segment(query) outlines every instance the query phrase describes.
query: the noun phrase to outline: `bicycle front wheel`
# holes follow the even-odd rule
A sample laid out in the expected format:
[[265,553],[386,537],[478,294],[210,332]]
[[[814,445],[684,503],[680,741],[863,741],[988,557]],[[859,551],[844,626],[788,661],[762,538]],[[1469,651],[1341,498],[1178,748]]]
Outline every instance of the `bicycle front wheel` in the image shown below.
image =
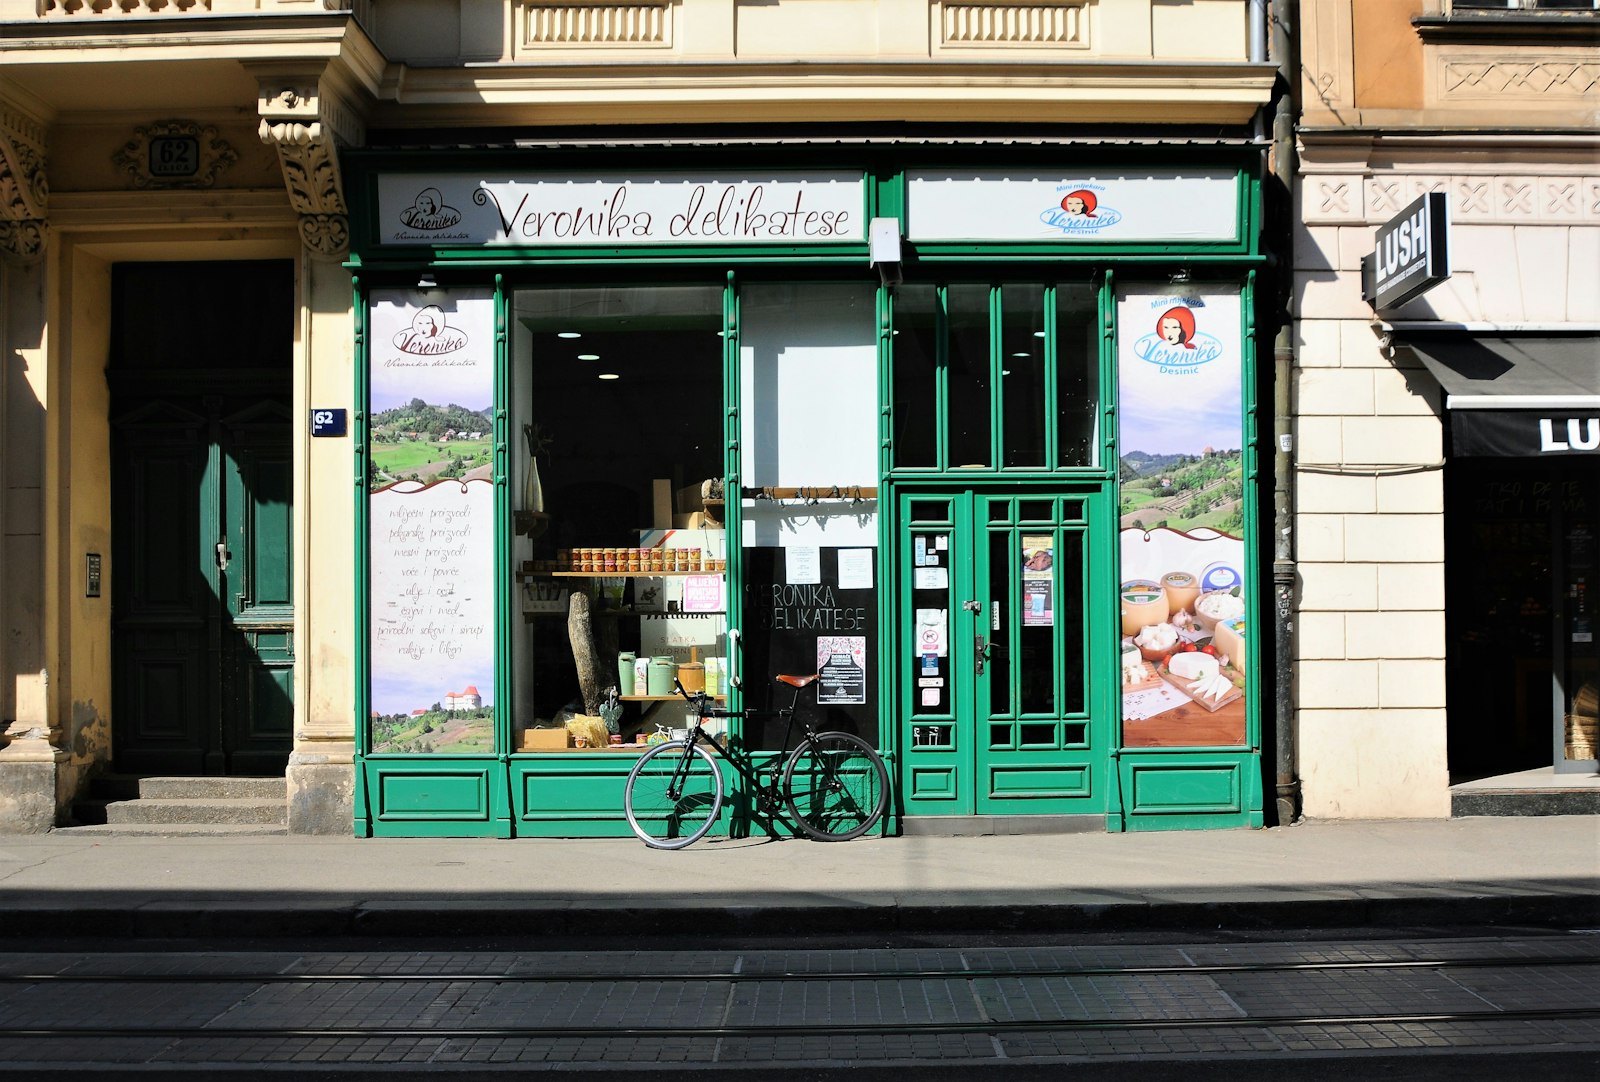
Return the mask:
[[887,772],[881,758],[862,738],[843,732],[823,732],[802,742],[791,755],[783,772],[782,789],[792,818],[808,836],[820,841],[846,841],[866,833],[884,815],[888,794]]
[[723,801],[721,772],[713,758],[703,747],[679,740],[659,744],[642,755],[626,779],[623,808],[632,831],[647,845],[662,849],[680,849],[703,837],[715,822]]

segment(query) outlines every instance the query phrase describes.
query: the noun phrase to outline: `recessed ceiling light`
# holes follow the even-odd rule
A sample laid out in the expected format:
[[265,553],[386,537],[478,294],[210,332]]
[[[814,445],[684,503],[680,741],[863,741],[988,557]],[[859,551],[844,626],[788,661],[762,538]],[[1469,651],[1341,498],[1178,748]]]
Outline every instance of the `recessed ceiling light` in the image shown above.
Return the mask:
[[587,361],[593,361],[601,359],[598,354],[580,354],[576,356],[578,360]]
[[572,332],[558,332],[557,337],[565,339],[576,339],[582,336],[579,332]]
[[620,375],[616,373],[602,373],[597,377],[602,380],[615,380],[620,379]]
[[1012,358],[1028,358],[1032,356],[1031,352],[1023,351],[1019,351],[1011,354]]
[[1046,336],[1046,332],[1042,330],[1037,331],[1033,332],[1033,336],[1037,338],[1043,338]]

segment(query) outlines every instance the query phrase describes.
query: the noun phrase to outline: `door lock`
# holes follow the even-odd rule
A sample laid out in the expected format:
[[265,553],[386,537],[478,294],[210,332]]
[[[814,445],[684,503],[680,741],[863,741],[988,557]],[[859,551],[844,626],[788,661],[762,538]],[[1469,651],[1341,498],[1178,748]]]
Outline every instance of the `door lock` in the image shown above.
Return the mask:
[[981,676],[985,673],[985,666],[990,657],[990,645],[986,642],[985,635],[979,634],[975,636],[975,652],[974,659],[976,675]]
[[982,603],[976,600],[967,600],[962,603],[962,610],[974,613],[979,613],[982,609]]
[[221,571],[226,571],[229,563],[229,555],[226,542],[222,541],[216,544],[216,556],[218,569]]

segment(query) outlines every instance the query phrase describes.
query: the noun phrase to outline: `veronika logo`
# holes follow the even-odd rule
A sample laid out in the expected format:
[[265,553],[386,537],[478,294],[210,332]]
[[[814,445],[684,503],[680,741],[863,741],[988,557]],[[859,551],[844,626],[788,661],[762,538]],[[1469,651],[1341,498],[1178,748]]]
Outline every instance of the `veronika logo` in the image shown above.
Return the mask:
[[1163,374],[1191,374],[1222,355],[1224,346],[1216,337],[1198,330],[1194,311],[1184,304],[1166,309],[1157,319],[1154,332],[1138,338],[1132,347],[1135,356],[1148,363],[1158,366]]
[[442,194],[437,188],[429,187],[419,192],[412,206],[400,212],[399,217],[403,224],[410,228],[430,232],[448,229],[460,222],[461,214],[457,209],[444,204]]
[[454,352],[466,346],[468,339],[464,332],[447,325],[445,313],[439,305],[429,305],[419,310],[412,319],[411,325],[394,336],[394,345],[403,352],[415,356],[437,356]]
[[1066,192],[1058,206],[1049,208],[1040,214],[1042,223],[1070,235],[1093,235],[1120,222],[1122,215],[1115,209],[1101,205],[1099,196],[1090,188],[1077,188]]

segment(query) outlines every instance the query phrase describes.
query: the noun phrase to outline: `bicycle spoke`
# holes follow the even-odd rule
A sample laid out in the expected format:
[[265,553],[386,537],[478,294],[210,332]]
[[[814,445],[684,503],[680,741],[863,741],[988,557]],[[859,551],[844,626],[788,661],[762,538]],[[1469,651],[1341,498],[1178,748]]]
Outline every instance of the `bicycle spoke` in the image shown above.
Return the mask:
[[847,733],[823,733],[802,744],[792,756],[784,772],[784,796],[797,823],[810,836],[824,840],[846,840],[861,836],[879,820],[887,801],[887,775],[881,760],[863,740]]
[[643,755],[630,774],[625,789],[625,812],[634,833],[648,844],[660,848],[681,848],[703,836],[714,823],[722,802],[720,771],[703,749],[676,742],[661,745]]

